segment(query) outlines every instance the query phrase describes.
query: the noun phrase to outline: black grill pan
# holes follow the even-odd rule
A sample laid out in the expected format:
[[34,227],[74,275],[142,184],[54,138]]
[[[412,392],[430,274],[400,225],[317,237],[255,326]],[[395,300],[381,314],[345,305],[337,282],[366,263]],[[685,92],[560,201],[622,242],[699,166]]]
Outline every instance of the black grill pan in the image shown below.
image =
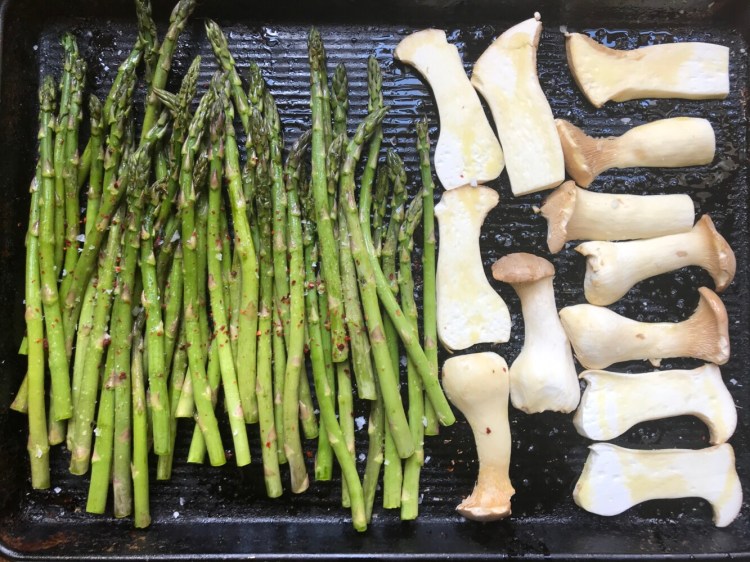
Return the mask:
[[[369,532],[357,535],[340,505],[339,481],[313,484],[307,494],[265,499],[256,430],[251,429],[254,463],[245,469],[189,466],[184,462],[191,428],[181,425],[173,479],[165,484],[152,478],[152,528],[134,531],[131,521],[87,515],[84,510],[88,480],[68,475],[66,453],[58,447],[52,452],[53,488],[44,492],[30,490],[25,447],[25,418],[7,409],[24,373],[24,362],[16,353],[23,334],[23,244],[28,208],[27,190],[35,159],[37,89],[41,75],[61,72],[60,33],[72,29],[90,66],[88,90],[103,96],[136,35],[134,12],[130,0],[5,0],[1,7],[2,41],[0,96],[0,305],[3,315],[0,343],[0,556],[12,560],[156,560],[276,558],[400,558],[709,559],[750,556],[750,509],[746,503],[739,518],[725,530],[712,527],[708,503],[697,499],[648,502],[612,519],[586,513],[573,504],[571,493],[586,457],[588,441],[575,433],[570,417],[553,413],[529,416],[511,409],[513,444],[511,476],[516,491],[510,520],[482,525],[463,520],[453,508],[473,487],[477,466],[470,430],[464,419],[427,441],[419,520],[402,524],[397,513],[377,508]],[[748,329],[750,307],[747,138],[747,8],[744,1],[709,4],[705,1],[609,0],[541,0],[533,6],[520,0],[472,1],[409,0],[257,3],[216,0],[203,3],[180,40],[169,86],[173,91],[193,56],[203,54],[200,92],[216,67],[202,28],[202,17],[216,18],[228,35],[231,50],[241,70],[257,59],[279,104],[287,147],[310,122],[306,34],[311,24],[319,25],[328,51],[329,67],[344,61],[350,74],[352,122],[366,113],[366,57],[373,52],[384,66],[384,95],[391,110],[384,123],[386,146],[396,146],[408,166],[410,194],[418,188],[413,120],[426,114],[437,139],[437,114],[431,94],[413,70],[392,61],[392,50],[403,35],[428,26],[443,27],[462,53],[467,70],[496,35],[539,9],[546,24],[538,55],[540,81],[554,112],[596,135],[618,134],[635,125],[673,115],[701,116],[710,120],[717,135],[717,157],[710,166],[676,170],[640,169],[607,172],[592,185],[592,190],[629,193],[690,193],[699,214],[709,213],[737,253],[738,271],[733,285],[722,295],[728,309],[733,355],[722,373],[739,408],[738,430],[731,441],[746,492],[750,483],[750,336]],[[562,28],[591,33],[612,46],[633,47],[667,41],[711,41],[730,47],[731,95],[724,101],[639,100],[593,108],[576,88],[566,64]],[[545,246],[546,222],[532,212],[545,195],[512,198],[506,175],[491,184],[502,198],[484,226],[481,246],[486,267],[507,252],[526,251],[549,257],[555,264],[558,307],[582,302],[583,259],[569,248],[551,258]],[[705,273],[693,268],[642,282],[612,309],[643,321],[675,321],[687,318],[697,303],[696,287],[713,284]],[[615,442],[633,448],[707,446],[708,431],[695,419],[681,418],[638,425]],[[495,284],[511,309],[515,325],[509,344],[475,348],[496,350],[511,363],[521,349],[523,328],[518,299],[508,285]],[[156,17],[165,23],[172,1],[155,1]],[[692,360],[668,360],[664,368],[697,367]],[[648,369],[642,362],[619,366],[636,372]],[[358,432],[359,448],[364,451],[365,429]]]

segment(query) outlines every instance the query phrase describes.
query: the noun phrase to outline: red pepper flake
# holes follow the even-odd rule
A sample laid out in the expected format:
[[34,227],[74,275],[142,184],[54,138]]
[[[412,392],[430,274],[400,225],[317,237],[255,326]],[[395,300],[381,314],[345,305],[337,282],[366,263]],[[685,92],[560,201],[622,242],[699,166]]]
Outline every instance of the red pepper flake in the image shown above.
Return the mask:
[[313,454],[312,455],[312,451],[308,450],[305,453],[306,457],[308,458],[312,458]]
[[265,445],[266,447],[266,448],[270,449],[271,447],[271,442],[269,441],[267,441]]
[[492,431],[491,431],[490,427],[486,427],[486,434],[490,435]]

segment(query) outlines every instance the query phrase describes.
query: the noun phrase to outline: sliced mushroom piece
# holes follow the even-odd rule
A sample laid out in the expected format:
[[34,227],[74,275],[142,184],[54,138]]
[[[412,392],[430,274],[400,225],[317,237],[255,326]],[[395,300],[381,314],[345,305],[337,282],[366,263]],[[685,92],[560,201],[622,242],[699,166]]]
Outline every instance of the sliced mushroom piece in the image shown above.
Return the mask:
[[493,277],[512,286],[520,298],[525,329],[523,349],[510,368],[510,393],[513,406],[527,413],[536,413],[546,411],[572,412],[578,404],[580,396],[580,387],[570,344],[559,319],[553,288],[554,266],[546,259],[526,253],[514,253],[497,260],[492,268]]
[[574,502],[587,511],[604,516],[616,515],[646,500],[696,497],[705,499],[713,507],[713,523],[719,527],[726,527],[738,516],[742,503],[742,492],[741,485],[735,466],[734,450],[728,443],[698,450],[684,449],[633,450],[604,443],[597,443],[590,446],[590,452],[573,493]]
[[534,17],[507,30],[495,40],[476,62],[472,74],[471,82],[487,101],[493,115],[502,146],[513,193],[517,196],[555,187],[565,179],[564,159],[560,141],[555,129],[554,118],[549,104],[539,84],[536,66],[536,54],[542,27],[540,17],[537,12]]
[[433,91],[437,105],[440,119],[440,132],[434,157],[436,172],[441,183],[446,190],[493,180],[499,176],[505,166],[502,149],[487,119],[478,96],[466,74],[457,47],[447,42],[444,30],[428,29],[406,36],[393,51],[395,58],[414,67],[428,82]]
[[573,420],[575,427],[581,435],[594,440],[612,440],[640,422],[685,415],[695,415],[709,427],[710,441],[714,445],[726,442],[733,435],[737,421],[737,415],[734,401],[722,379],[719,367],[711,363],[692,370],[672,370],[633,374],[596,370],[583,371],[580,376],[587,384]]
[[721,365],[728,361],[730,353],[727,312],[721,300],[711,289],[702,286],[699,290],[700,299],[697,307],[691,317],[684,321],[676,323],[665,322],[655,323],[640,322],[621,316],[606,308],[585,303],[564,308],[560,312],[561,321],[580,363],[587,369],[603,369],[615,363],[630,360],[649,360],[657,367],[661,359],[677,357],[690,357]]
[[709,215],[703,215],[690,232],[643,240],[624,242],[604,242],[596,241],[583,243],[575,249],[587,258],[584,285],[586,299],[592,304],[607,305],[617,301],[639,282],[648,278],[688,266],[699,266],[708,271],[715,282],[717,292],[723,292],[734,278],[736,267],[735,255],[727,242],[717,231]]
[[557,119],[556,124],[563,150],[566,170],[579,186],[588,187],[597,176],[610,168],[651,167],[679,167],[711,164],[714,158],[715,150],[715,135],[710,122],[705,119],[688,117],[677,117],[656,121],[633,128],[619,137],[596,138],[586,135],[582,130],[565,120]]
[[499,294],[492,288],[485,274],[480,253],[479,240],[481,226],[488,212],[498,204],[499,196],[495,191],[484,186],[472,187],[468,186],[444,192],[440,202],[435,207],[435,215],[438,219],[440,240],[436,277],[438,335],[443,345],[450,350],[461,350],[478,343],[506,343],[510,336],[511,320],[507,305]]
[[547,198],[541,209],[541,213],[548,223],[547,243],[551,253],[558,253],[568,240],[625,240],[649,238],[690,231],[694,221],[694,205],[689,195],[631,195],[596,193],[577,187],[573,181],[566,181]]
[[573,33],[567,34],[566,46],[568,62],[574,78],[580,89],[595,107],[600,107],[609,100],[620,102],[628,100],[646,98],[724,99],[729,94],[729,51],[727,47],[709,43],[691,42],[654,45],[631,50],[617,50],[603,46],[586,35]]
[[479,470],[476,484],[472,494],[457,507],[457,511],[466,518],[481,521],[492,521],[511,515],[510,499],[515,492],[509,477],[511,449],[511,438],[508,417],[509,378],[507,365],[504,359],[492,352],[456,356],[446,360],[443,369],[443,386],[448,398],[463,414],[472,428],[479,462]]

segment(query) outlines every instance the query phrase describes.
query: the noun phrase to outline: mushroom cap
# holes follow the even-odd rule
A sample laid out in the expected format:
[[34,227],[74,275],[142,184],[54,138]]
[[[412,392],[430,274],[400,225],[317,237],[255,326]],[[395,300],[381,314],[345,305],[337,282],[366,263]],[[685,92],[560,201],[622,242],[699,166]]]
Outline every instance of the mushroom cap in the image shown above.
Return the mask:
[[494,279],[511,284],[520,284],[534,282],[545,278],[554,276],[555,271],[552,263],[545,259],[529,253],[520,252],[507,255],[501,258],[494,263],[492,267],[492,272]]
[[574,181],[570,180],[561,185],[551,194],[547,198],[541,208],[541,214],[548,222],[548,227],[547,242],[551,253],[555,253],[559,252],[567,241],[567,226],[575,210],[577,195],[577,187]]
[[707,269],[713,278],[716,285],[716,291],[721,292],[725,290],[732,281],[736,272],[736,261],[735,254],[726,240],[716,229],[714,224],[710,216],[706,214],[701,217],[695,226],[702,229],[710,239],[715,252],[715,256],[713,261]]
[[582,130],[566,120],[556,118],[555,122],[563,151],[566,170],[580,187],[588,187],[599,173],[591,163],[596,160],[599,150],[596,140],[585,134]]

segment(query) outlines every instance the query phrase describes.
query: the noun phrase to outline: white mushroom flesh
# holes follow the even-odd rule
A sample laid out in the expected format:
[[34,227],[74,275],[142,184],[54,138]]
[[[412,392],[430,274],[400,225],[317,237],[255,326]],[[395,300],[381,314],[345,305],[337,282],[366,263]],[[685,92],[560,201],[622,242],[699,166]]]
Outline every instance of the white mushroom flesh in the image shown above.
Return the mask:
[[565,157],[566,170],[579,186],[587,187],[596,176],[611,168],[648,167],[678,167],[710,164],[713,160],[715,152],[715,135],[710,122],[705,119],[688,117],[676,117],[656,121],[632,128],[620,137],[596,138],[590,137],[567,121],[558,119],[556,122]]
[[579,87],[593,105],[599,107],[610,100],[619,102],[628,100],[646,98],[724,99],[729,94],[729,48],[720,45],[696,42],[674,43],[648,46],[632,50],[616,50],[605,47],[584,34],[573,33],[567,35],[566,47],[569,66]]
[[507,342],[510,336],[511,320],[507,305],[490,284],[484,270],[480,253],[479,240],[481,227],[488,212],[498,204],[499,197],[495,191],[483,186],[467,187],[444,192],[439,204],[435,206],[435,215],[438,219],[440,240],[436,277],[438,336],[444,346],[450,350],[461,350],[478,343],[498,343]]
[[443,369],[443,387],[448,398],[463,414],[472,428],[479,462],[479,470],[476,484],[472,494],[456,508],[466,518],[482,521],[489,521],[507,517],[511,512],[510,499],[515,492],[509,477],[511,449],[511,438],[508,416],[509,381],[507,364],[499,355],[489,352],[457,356],[446,360]]
[[711,363],[692,370],[672,370],[630,374],[593,370],[585,371],[580,375],[587,383],[578,409],[573,420],[575,427],[581,435],[594,440],[612,440],[637,424],[646,421],[684,415],[694,415],[709,427],[711,444],[720,444],[728,440],[736,429],[737,417],[736,408],[732,397],[723,381],[719,367]]
[[583,243],[575,249],[587,258],[584,286],[586,299],[592,304],[607,305],[615,302],[625,295],[634,285],[645,279],[688,266],[699,266],[709,271],[714,279],[717,291],[721,292],[732,282],[736,267],[735,256],[725,239],[716,231],[709,216],[705,214],[690,232],[643,240],[616,243],[597,241]]
[[434,158],[436,172],[441,183],[446,190],[468,185],[475,185],[497,178],[503,170],[504,160],[502,149],[487,119],[478,96],[466,74],[457,47],[447,42],[444,30],[428,29],[411,34],[403,39],[394,51],[395,58],[414,67],[427,81],[432,89],[437,104],[440,120],[440,131]]
[[654,323],[639,322],[622,316],[604,307],[583,304],[566,307],[560,311],[560,318],[579,362],[587,369],[602,369],[619,362],[631,360],[648,359],[657,366],[662,358],[691,357],[718,364],[725,364],[730,354],[730,348],[726,310],[718,296],[708,288],[701,286],[698,306],[692,316],[683,322],[673,323],[666,322]]
[[664,195],[633,195],[598,193],[579,188],[571,180],[563,184],[548,197],[541,209],[541,213],[548,222],[548,245],[552,253],[559,252],[568,240],[625,240],[651,238],[690,231],[694,221],[694,205],[691,198],[686,194]]
[[656,499],[669,499],[695,497],[704,499],[712,505],[714,524],[719,527],[727,526],[738,516],[742,503],[742,491],[740,481],[736,471],[734,451],[728,443],[698,450],[682,449],[632,450],[605,443],[597,443],[590,446],[590,452],[573,493],[573,498],[577,505],[590,512],[606,516],[616,515],[644,501]]
[[518,196],[554,187],[564,181],[565,173],[563,154],[550,106],[539,84],[536,66],[536,53],[543,25],[536,16],[511,28],[498,37],[474,64],[471,81],[486,100],[491,110],[502,146],[513,193]]

